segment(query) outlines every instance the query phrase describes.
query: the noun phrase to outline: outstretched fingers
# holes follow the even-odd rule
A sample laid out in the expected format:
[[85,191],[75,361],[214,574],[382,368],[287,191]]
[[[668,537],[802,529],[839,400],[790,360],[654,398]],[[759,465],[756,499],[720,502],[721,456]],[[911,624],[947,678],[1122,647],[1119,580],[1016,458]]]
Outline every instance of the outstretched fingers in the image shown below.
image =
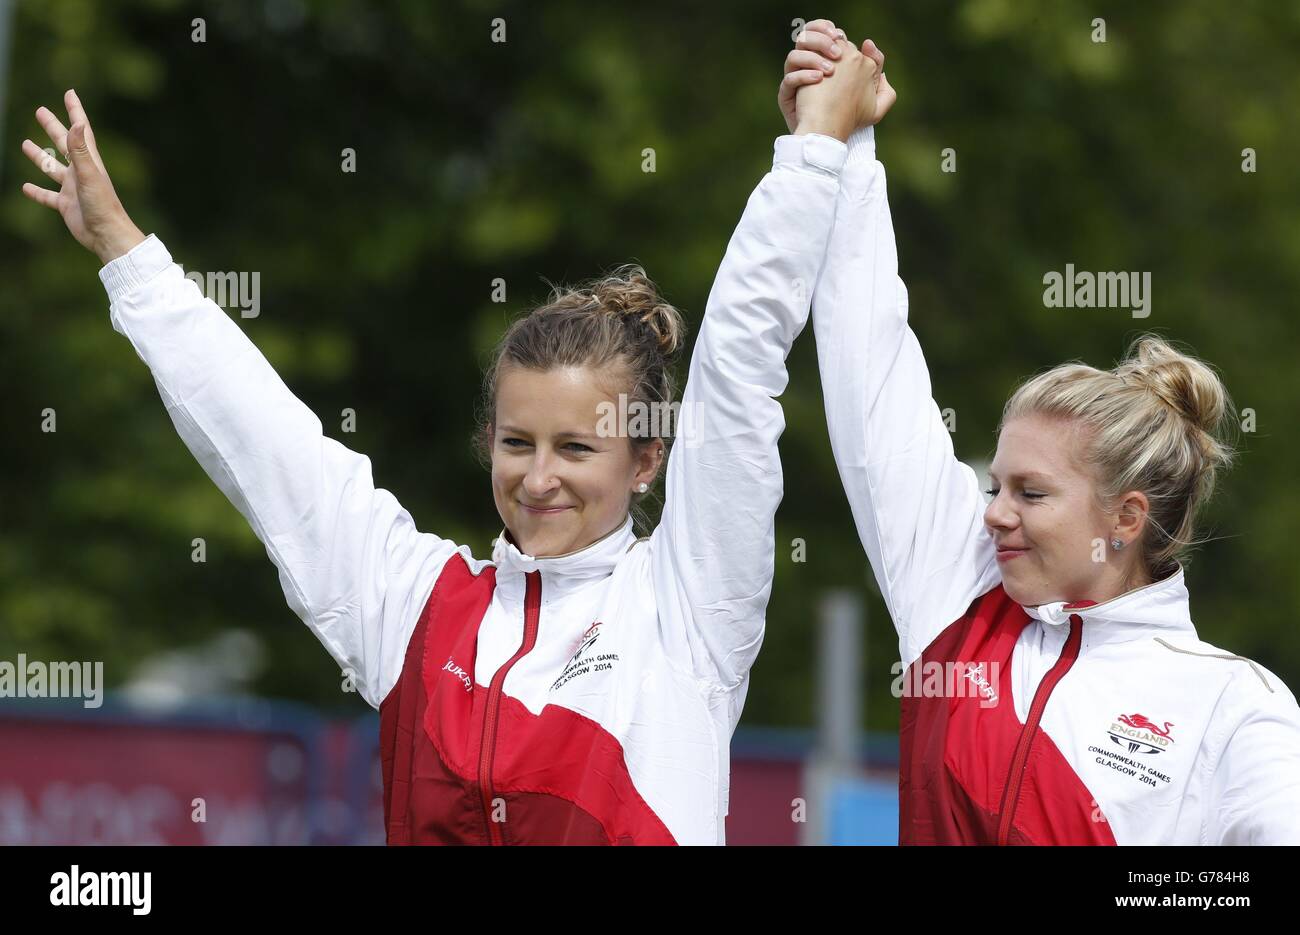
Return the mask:
[[25,139],[22,144],[22,151],[44,174],[54,181],[61,184],[68,167],[59,160],[55,156],[49,149],[42,149],[29,139]]
[[71,124],[84,123],[89,124],[87,116],[81,103],[74,89],[70,89],[65,92],[64,100],[68,113]]
[[38,108],[35,115],[38,122],[54,144],[58,152],[66,158],[68,154],[67,136],[68,130],[54,113],[44,106]]
[[48,207],[57,211],[59,198],[58,193],[43,188],[30,182],[25,182],[22,187],[23,194],[30,199],[38,204]]
[[[101,171],[106,171],[97,148],[92,127],[84,109],[74,89],[69,89],[65,94],[64,98],[70,121],[70,126],[82,125],[84,129],[85,146],[97,168]],[[71,137],[71,129],[68,133]]]

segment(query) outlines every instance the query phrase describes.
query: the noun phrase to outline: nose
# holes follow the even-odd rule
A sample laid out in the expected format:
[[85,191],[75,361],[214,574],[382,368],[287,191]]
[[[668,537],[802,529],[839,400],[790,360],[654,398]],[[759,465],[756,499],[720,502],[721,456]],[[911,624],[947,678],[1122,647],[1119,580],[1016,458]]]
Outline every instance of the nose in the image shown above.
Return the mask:
[[560,487],[560,480],[554,471],[554,462],[549,452],[544,450],[539,446],[535,452],[523,481],[523,487],[529,498],[539,502]]
[[984,516],[984,523],[989,530],[1000,529],[1013,529],[1018,523],[1018,517],[1015,513],[1007,504],[1007,497],[1001,489],[996,496],[987,504]]

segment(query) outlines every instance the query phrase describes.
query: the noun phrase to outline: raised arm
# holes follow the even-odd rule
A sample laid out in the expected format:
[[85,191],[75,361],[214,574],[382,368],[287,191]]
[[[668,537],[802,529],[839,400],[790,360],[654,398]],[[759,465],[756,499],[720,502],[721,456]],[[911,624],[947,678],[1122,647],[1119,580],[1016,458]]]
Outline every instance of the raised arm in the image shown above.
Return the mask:
[[407,642],[438,572],[456,548],[450,542],[417,532],[410,516],[388,491],[374,488],[369,459],[324,436],[317,417],[290,392],[261,353],[235,323],[185,276],[160,241],[139,233],[117,200],[76,96],[70,91],[66,100],[73,128],[70,132],[44,107],[37,115],[59,151],[71,157],[70,167],[50,158],[28,140],[22,148],[60,187],[58,193],[27,184],[23,191],[35,201],[58,210],[76,238],[106,262],[100,274],[109,295],[111,322],[149,367],[178,433],[200,464],[250,524],[276,566],[288,604],[306,622],[368,702],[376,708],[398,678]]
[[676,658],[689,657],[694,671],[729,689],[743,680],[759,649],[774,568],[774,514],[784,492],[777,443],[785,425],[778,397],[788,384],[785,359],[807,320],[809,297],[820,268],[830,228],[844,145],[822,135],[778,137],[772,168],[751,195],[716,276],[693,352],[668,468],[663,516],[651,539],[651,563],[664,637]]
[[786,357],[807,320],[811,291],[822,266],[845,152],[842,140],[852,128],[852,102],[842,91],[805,110],[795,134],[776,139],[773,166],[751,195],[716,276],[693,353],[667,473],[665,510],[651,541],[651,565],[664,639],[674,657],[688,660],[694,674],[729,690],[742,685],[760,647],[774,568],[774,515],[784,490],[777,443],[785,424],[777,398],[787,385]]
[[[981,594],[999,581],[994,547],[983,525],[984,502],[974,472],[955,458],[952,442],[932,395],[928,370],[917,339],[907,323],[907,291],[898,276],[896,247],[887,198],[884,166],[875,158],[874,128],[865,124],[850,137],[825,265],[812,300],[812,315],[831,444],[863,546],[899,634],[901,659],[908,664]],[[883,67],[883,57],[869,40],[863,47]]]

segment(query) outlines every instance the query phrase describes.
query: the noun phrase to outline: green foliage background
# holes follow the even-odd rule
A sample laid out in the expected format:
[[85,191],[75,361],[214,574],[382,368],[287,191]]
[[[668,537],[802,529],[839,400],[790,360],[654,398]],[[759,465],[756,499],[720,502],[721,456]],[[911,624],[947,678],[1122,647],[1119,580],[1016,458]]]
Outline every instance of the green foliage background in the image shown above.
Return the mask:
[[[830,2],[820,10],[773,2],[592,6],[510,2],[220,2],[58,0],[17,4],[0,168],[0,658],[102,659],[110,686],[123,682],[143,657],[244,626],[266,641],[271,664],[255,687],[267,695],[360,712],[322,648],[287,607],[264,549],[177,439],[146,369],[110,324],[94,260],[18,188],[39,176],[18,151],[25,135],[47,146],[31,114],[40,103],[60,109],[63,89],[78,88],[123,201],[144,231],[157,231],[186,268],[260,271],[262,316],[240,322],[294,390],[336,431],[344,406],[357,410],[356,434],[334,436],[372,457],[377,483],[394,491],[422,528],[486,551],[500,524],[469,443],[483,359],[509,319],[545,296],[548,281],[575,281],[630,259],[640,261],[695,324],[746,196],[770,163],[772,139],[784,130],[774,96],[796,17],[824,16],[883,47],[900,102],[879,133],[914,328],[927,352],[939,405],[956,409],[959,456],[986,458],[1001,404],[1019,379],[1068,358],[1110,367],[1138,329],[1154,328],[1210,359],[1257,422],[1206,519],[1210,541],[1189,568],[1193,616],[1204,638],[1256,659],[1300,687],[1297,449],[1296,296],[1300,289],[1300,140],[1300,5],[1263,2]],[[810,330],[792,353],[783,453],[788,493],[778,516],[778,568],[764,649],[754,672],[744,723],[797,726],[812,723],[815,609],[826,588],[850,587],[869,601],[867,724],[895,728],[898,708],[888,691],[897,644],[869,575],[830,456]],[[1151,271],[1152,317],[1138,322],[1122,310],[1045,309],[1042,276],[1071,262],[1079,269]],[[489,301],[494,278],[507,280],[508,304]],[[958,172],[939,172],[943,148],[956,149]],[[191,539],[206,538],[208,562],[191,562]],[[343,148],[357,150],[357,173],[339,171]],[[496,16],[507,20],[507,42],[488,41]],[[57,410],[57,433],[40,432],[44,408]],[[1241,172],[1243,148],[1257,151],[1258,172]],[[191,42],[193,17],[206,19],[207,42]],[[806,540],[807,562],[790,561],[793,539]],[[655,148],[656,172],[642,172],[643,148]],[[1105,19],[1106,42],[1092,42],[1094,17]]]

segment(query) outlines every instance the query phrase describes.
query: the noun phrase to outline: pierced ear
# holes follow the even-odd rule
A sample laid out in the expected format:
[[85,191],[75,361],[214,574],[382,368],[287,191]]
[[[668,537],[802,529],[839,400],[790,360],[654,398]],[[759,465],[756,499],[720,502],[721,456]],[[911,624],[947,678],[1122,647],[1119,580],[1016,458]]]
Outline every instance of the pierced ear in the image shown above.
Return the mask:
[[653,469],[650,480],[654,479],[663,463],[664,448],[661,442],[659,445],[649,445],[639,450],[637,461],[639,466],[637,473],[647,470]]
[[1120,506],[1119,517],[1121,526],[1141,532],[1149,515],[1150,506],[1149,501],[1145,495],[1139,491],[1130,491],[1125,497]]

